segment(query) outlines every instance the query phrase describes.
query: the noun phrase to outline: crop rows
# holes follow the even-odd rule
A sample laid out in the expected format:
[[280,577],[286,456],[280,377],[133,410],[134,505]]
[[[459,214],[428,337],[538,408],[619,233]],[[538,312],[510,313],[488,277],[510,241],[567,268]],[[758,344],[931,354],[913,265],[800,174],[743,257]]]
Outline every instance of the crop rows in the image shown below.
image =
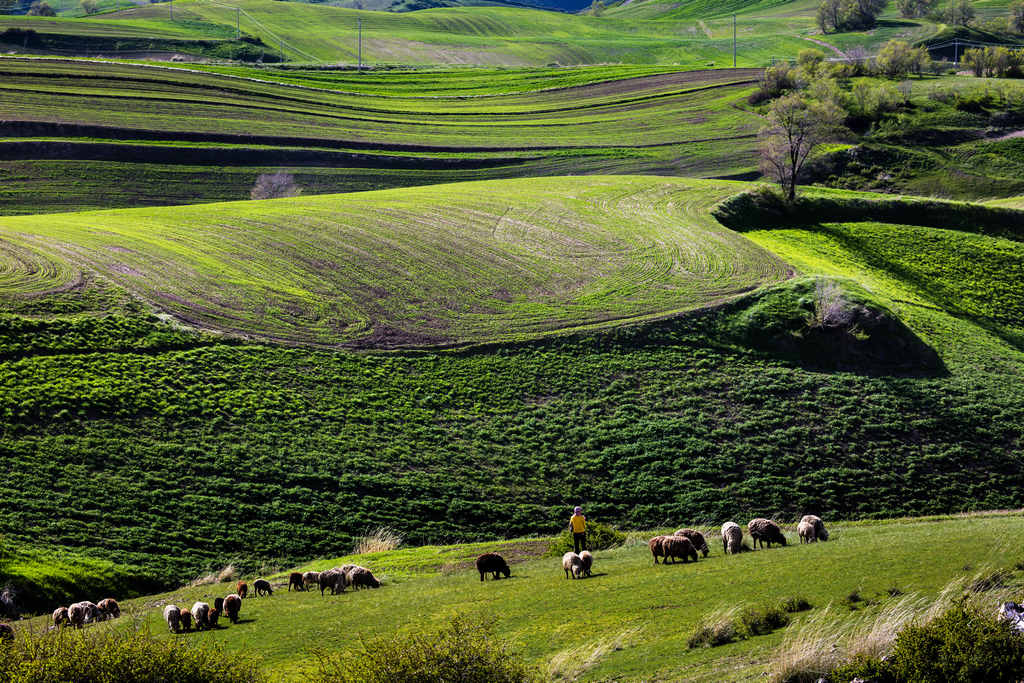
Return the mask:
[[[0,221],[0,232],[11,240],[5,264],[12,279],[44,270],[21,265],[22,244],[49,246],[61,256],[66,272],[98,273],[162,310],[200,326],[271,339],[324,344],[415,345],[505,339],[609,321],[647,317],[701,307],[787,276],[787,266],[741,237],[720,227],[706,214],[709,205],[736,190],[734,184],[645,178],[604,177],[509,181],[266,202],[39,217],[13,217]],[[15,280],[8,292],[20,292]]]

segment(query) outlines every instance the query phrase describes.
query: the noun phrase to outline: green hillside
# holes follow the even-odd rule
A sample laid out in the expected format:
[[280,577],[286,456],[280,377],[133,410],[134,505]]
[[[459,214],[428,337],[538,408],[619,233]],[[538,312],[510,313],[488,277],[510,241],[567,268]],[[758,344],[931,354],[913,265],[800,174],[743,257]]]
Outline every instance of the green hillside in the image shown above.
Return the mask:
[[255,180],[262,173],[289,171],[306,194],[424,185],[458,180],[593,173],[648,173],[715,177],[756,173],[755,135],[761,119],[733,105],[753,89],[759,69],[684,71],[663,67],[595,67],[578,70],[550,69],[401,71],[364,73],[210,68],[214,73],[128,64],[51,60],[4,59],[0,61],[0,151],[0,213],[15,214],[248,199]]
[[379,193],[172,208],[0,219],[7,301],[44,291],[66,289],[95,276],[135,294],[154,308],[201,327],[258,338],[329,345],[429,345],[504,340],[608,322],[662,316],[719,302],[788,276],[787,266],[709,218],[708,207],[736,190],[734,185],[696,181],[605,178],[574,182],[574,193],[566,195],[564,178],[405,189]]
[[[592,578],[567,582],[556,558],[523,557],[522,549],[547,545],[536,541],[449,547],[428,546],[350,557],[326,557],[301,568],[324,569],[350,561],[370,567],[384,581],[381,589],[322,596],[317,592],[287,592],[285,574],[272,577],[274,596],[244,600],[239,621],[210,632],[170,635],[159,617],[162,604],[192,605],[233,591],[228,583],[185,588],[121,604],[124,610],[152,629],[157,638],[225,648],[226,652],[258,663],[272,681],[299,680],[316,671],[323,655],[355,652],[379,638],[407,640],[411,635],[445,626],[455,614],[470,624],[489,624],[496,639],[507,641],[544,680],[609,680],[735,681],[761,678],[769,669],[776,646],[802,629],[817,626],[820,636],[834,635],[830,645],[845,647],[845,631],[856,625],[865,630],[885,611],[899,610],[903,619],[920,614],[937,601],[943,608],[982,577],[1000,576],[1000,587],[967,595],[988,610],[1001,599],[1018,598],[1024,583],[1024,572],[1012,568],[1021,555],[1007,543],[1021,525],[1020,513],[855,524],[827,522],[831,534],[829,542],[799,546],[791,527],[789,547],[725,557],[715,529],[708,529],[712,554],[694,564],[653,566],[643,537],[632,537],[623,548],[597,552]],[[687,641],[700,620],[732,611],[734,618],[799,597],[809,602],[811,609],[783,615],[793,623],[720,646],[689,648]],[[471,567],[476,554],[489,550],[500,551],[513,562],[511,579],[481,583]],[[123,620],[86,627],[85,635],[127,627]]]
[[[148,315],[147,300],[184,319],[227,317],[284,331],[334,313],[300,306],[306,285],[330,292],[331,300],[402,302],[427,324],[445,310],[454,328],[511,335],[497,281],[525,296],[539,279],[572,286],[574,270],[543,270],[554,261],[479,250],[509,235],[535,254],[554,253],[599,265],[607,283],[653,283],[530,313],[551,329],[579,310],[609,310],[615,301],[653,302],[685,281],[694,267],[732,282],[730,291],[766,280],[742,275],[746,263],[777,263],[752,250],[742,260],[712,261],[701,245],[713,237],[741,249],[742,239],[716,228],[700,211],[742,185],[685,180],[605,177],[526,180],[419,190],[398,200],[390,193],[197,207],[176,215],[209,217],[197,231],[161,234],[160,210],[3,219],[5,242],[27,266],[8,267],[2,344],[2,455],[12,474],[0,486],[8,507],[0,534],[137,563],[171,579],[231,560],[250,567],[268,557],[291,561],[334,553],[371,525],[394,525],[414,543],[557,531],[565,507],[584,500],[594,518],[640,529],[671,519],[719,519],[751,513],[794,515],[805,509],[856,518],[1021,506],[1024,353],[1019,339],[1021,242],[933,229],[867,224],[747,233],[804,272],[835,279],[799,278],[699,314],[541,340],[449,351],[370,354],[253,345],[180,331]],[[330,205],[362,214],[452,216],[475,237],[413,250],[422,265],[394,271],[388,287],[344,281],[346,271],[302,247],[316,223]],[[614,213],[625,207],[648,236],[644,259],[612,276],[621,252],[595,252],[577,237],[616,234],[577,226],[569,211]],[[905,321],[829,335],[815,332],[808,322],[834,306],[860,316],[858,305]],[[361,260],[410,264],[402,230],[349,245]],[[499,197],[517,196],[517,213],[548,232],[490,219]],[[662,233],[657,205],[688,217],[679,229]],[[228,220],[263,244],[265,256],[255,260]],[[830,350],[842,351],[839,369],[821,364]],[[296,216],[275,226],[252,211],[256,206],[268,216]],[[955,254],[964,248],[974,254],[969,270]],[[921,243],[929,244],[929,261],[915,261]],[[701,276],[688,291],[710,291]],[[205,278],[227,267],[216,286]],[[60,252],[43,251],[58,235]],[[558,296],[542,288],[528,297]],[[440,197],[471,197],[461,205]]]

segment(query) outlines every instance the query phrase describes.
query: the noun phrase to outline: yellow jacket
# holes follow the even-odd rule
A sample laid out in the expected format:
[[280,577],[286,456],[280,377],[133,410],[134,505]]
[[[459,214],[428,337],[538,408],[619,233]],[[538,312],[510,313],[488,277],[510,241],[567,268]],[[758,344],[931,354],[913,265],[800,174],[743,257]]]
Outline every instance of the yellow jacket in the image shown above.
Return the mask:
[[573,514],[570,520],[570,523],[573,533],[584,533],[586,530],[586,519],[584,515],[580,514]]

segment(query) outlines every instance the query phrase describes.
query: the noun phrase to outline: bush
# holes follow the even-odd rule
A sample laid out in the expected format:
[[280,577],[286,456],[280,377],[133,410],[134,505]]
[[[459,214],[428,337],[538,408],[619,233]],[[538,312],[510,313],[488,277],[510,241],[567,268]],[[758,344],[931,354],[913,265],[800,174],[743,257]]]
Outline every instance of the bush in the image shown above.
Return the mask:
[[258,200],[291,197],[301,195],[301,189],[295,183],[294,178],[291,174],[283,173],[275,173],[273,174],[261,174],[258,178],[250,193],[253,200]]
[[519,683],[535,680],[539,677],[500,641],[496,639],[484,622],[470,623],[465,617],[455,617],[448,626],[436,632],[414,633],[403,638],[383,637],[363,644],[359,651],[340,654],[320,654],[320,670],[309,678],[315,683],[449,683],[455,681],[462,683]]
[[778,603],[778,608],[784,612],[789,613],[795,613],[805,611],[811,609],[813,606],[804,596],[792,596],[783,599]]
[[[587,521],[587,548],[592,551],[597,550],[605,550],[623,545],[626,540],[626,534],[608,525]],[[548,551],[548,556],[559,556],[574,549],[572,533],[567,529],[555,539]]]
[[64,683],[68,681],[117,681],[121,683],[156,683],[173,680],[177,683],[204,683],[210,681],[221,683],[250,683],[265,680],[256,668],[239,657],[229,655],[218,649],[195,647],[180,639],[158,640],[146,631],[110,632],[99,634],[93,629],[78,631],[69,629],[40,634],[21,629],[13,642],[4,647],[4,656],[0,658],[0,679],[8,683]]
[[776,607],[768,607],[764,608],[749,608],[740,613],[739,622],[742,630],[748,637],[767,634],[788,624],[790,620],[786,613]]
[[45,0],[39,0],[33,2],[27,14],[30,16],[38,16],[51,17],[56,16],[56,12],[52,8]]

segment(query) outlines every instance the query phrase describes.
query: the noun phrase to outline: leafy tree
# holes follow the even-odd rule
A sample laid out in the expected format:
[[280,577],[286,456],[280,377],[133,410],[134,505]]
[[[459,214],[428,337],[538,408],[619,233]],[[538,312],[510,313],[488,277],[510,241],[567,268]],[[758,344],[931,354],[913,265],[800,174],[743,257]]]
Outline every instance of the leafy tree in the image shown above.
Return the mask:
[[592,3],[590,7],[590,14],[593,16],[598,17],[602,15],[605,7],[604,3],[600,0],[592,0]]
[[797,61],[798,66],[808,77],[812,78],[816,76],[825,59],[825,54],[821,51],[813,48],[810,48],[799,51]]
[[878,53],[876,60],[879,70],[888,77],[903,77],[910,73],[920,74],[927,69],[932,60],[925,47],[913,48],[905,41],[893,39],[887,42]]
[[1010,5],[1010,14],[1009,27],[1012,32],[1024,33],[1024,0],[1018,0]]
[[888,0],[822,0],[817,13],[818,26],[826,33],[869,29],[874,27],[878,16],[886,6]]
[[926,16],[934,7],[936,0],[897,0],[896,4],[902,16],[906,18],[918,18]]
[[808,102],[796,93],[781,97],[773,102],[767,113],[767,124],[760,133],[760,152],[764,171],[780,184],[789,202],[795,201],[797,183],[806,160],[819,145],[835,137],[842,128],[843,115],[839,107],[830,102]]
[[96,0],[81,0],[81,6],[83,10],[86,14],[93,14],[97,12],[99,8]]
[[27,14],[31,16],[42,16],[51,17],[56,16],[56,13],[45,0],[36,0],[31,6]]
[[955,0],[950,6],[945,8],[940,14],[940,18],[947,23],[957,26],[967,26],[976,16],[975,10],[970,0]]

